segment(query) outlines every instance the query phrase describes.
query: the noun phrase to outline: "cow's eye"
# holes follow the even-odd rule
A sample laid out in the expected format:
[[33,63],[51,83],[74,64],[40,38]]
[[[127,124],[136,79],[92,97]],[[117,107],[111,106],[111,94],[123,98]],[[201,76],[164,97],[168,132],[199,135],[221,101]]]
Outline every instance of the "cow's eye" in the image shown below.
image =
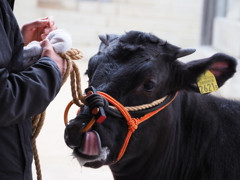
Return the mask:
[[144,90],[149,91],[149,92],[152,91],[155,86],[155,83],[152,81],[146,81],[143,85]]

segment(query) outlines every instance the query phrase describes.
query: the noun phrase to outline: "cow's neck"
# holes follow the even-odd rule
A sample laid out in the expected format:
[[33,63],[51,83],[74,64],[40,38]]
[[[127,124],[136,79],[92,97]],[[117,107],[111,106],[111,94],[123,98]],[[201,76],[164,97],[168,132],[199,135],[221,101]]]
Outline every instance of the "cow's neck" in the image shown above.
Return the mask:
[[[206,146],[197,147],[202,139],[197,139],[200,137],[195,133],[202,133],[198,132],[199,126],[205,126],[202,121],[196,124],[192,124],[193,120],[198,118],[205,113],[206,109],[199,107],[198,102],[201,101],[201,97],[195,94],[184,93],[180,93],[176,99],[165,111],[165,117],[172,117],[166,121],[171,123],[171,131],[164,146],[162,145],[165,143],[160,143],[156,145],[156,147],[151,148],[152,150],[137,157],[129,162],[125,162],[123,161],[111,166],[110,167],[113,173],[115,180],[128,180],[133,179],[144,180],[149,179],[147,180],[169,179],[167,180],[195,179],[197,180],[198,172],[196,167],[204,162],[193,162],[193,159],[203,159],[197,157],[204,156],[208,146],[208,140],[203,144]],[[155,139],[161,139],[163,134],[159,133],[158,137],[155,137]],[[192,144],[190,147],[186,144]],[[200,112],[196,113],[199,109],[200,108]],[[192,141],[191,143],[188,142]]]
[[185,92],[180,92],[179,95],[179,104],[176,103],[175,112],[178,110],[177,114],[181,114],[180,123],[180,137],[178,149],[179,154],[178,158],[180,163],[178,168],[177,166],[178,178],[179,180],[184,179],[202,179],[201,175],[204,171],[208,171],[204,165],[204,161],[212,144],[212,140],[216,138],[218,128],[214,121],[209,122],[209,119],[213,119],[216,114],[215,112],[211,113],[211,108],[217,110],[217,101],[220,100],[213,96],[209,95],[203,95],[195,93]]
[[[169,105],[169,108],[166,108],[166,111],[161,112],[156,115],[153,119],[149,119],[146,123],[141,125],[134,133],[133,136],[138,137],[145,134],[150,131],[150,125],[154,133],[150,134],[155,137],[153,139],[158,140],[158,143],[153,143],[151,147],[144,150],[143,154],[139,154],[143,149],[140,147],[134,151],[131,152],[127,151],[125,156],[122,160],[115,164],[110,166],[114,176],[115,180],[128,180],[132,179],[145,180],[155,180],[160,178],[163,179],[169,179],[165,172],[169,172],[170,177],[174,174],[170,173],[173,172],[177,162],[178,156],[175,150],[178,149],[178,143],[175,143],[175,137],[179,138],[179,129],[180,123],[172,121],[174,119],[168,120],[174,124],[173,126],[165,125],[166,117],[172,117],[172,111],[173,105]],[[158,130],[158,128],[154,122],[154,121],[158,121],[162,116],[162,122],[156,122],[160,126]],[[148,136],[144,141],[147,141],[152,137]],[[168,133],[171,131],[172,133]]]
[[[144,152],[141,156],[134,158],[136,159],[131,159],[131,162],[121,161],[115,165],[114,165],[110,167],[114,176],[114,180],[131,180],[135,179],[142,180],[156,180],[160,179],[177,180],[177,176],[173,173],[177,171],[176,166],[178,162],[179,155],[177,152],[179,148],[179,142],[177,146],[174,137],[178,137],[178,132],[176,132],[176,134],[172,136],[167,144],[164,148],[157,146],[153,148],[154,150],[148,152]],[[157,136],[156,139],[158,139]]]

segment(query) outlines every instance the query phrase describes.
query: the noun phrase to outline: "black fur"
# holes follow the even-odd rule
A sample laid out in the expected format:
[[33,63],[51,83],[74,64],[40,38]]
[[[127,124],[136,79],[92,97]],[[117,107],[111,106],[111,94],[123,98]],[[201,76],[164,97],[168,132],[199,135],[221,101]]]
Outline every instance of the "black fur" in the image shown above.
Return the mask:
[[[205,59],[192,61],[185,64],[176,59],[180,48],[164,41],[151,34],[131,30],[122,36],[101,36],[102,43],[98,53],[90,59],[88,70],[89,86],[93,86],[99,91],[106,92],[125,106],[134,106],[149,103],[166,95],[179,91],[177,97],[170,105],[148,120],[139,125],[138,129],[134,132],[126,151],[120,162],[109,165],[115,180],[240,180],[240,102],[208,95],[200,95],[196,83],[198,77],[208,69],[216,76],[219,87],[234,75],[237,63],[233,57],[220,53]],[[115,161],[128,131],[125,119],[107,114],[107,119],[101,124],[95,123],[91,130],[98,132],[103,147],[108,147],[110,152],[106,160],[88,163],[84,166],[97,168],[103,165],[108,165]],[[65,140],[67,144],[79,148],[83,137],[81,131],[86,123],[90,120],[92,115],[87,105],[69,124],[66,128]]]

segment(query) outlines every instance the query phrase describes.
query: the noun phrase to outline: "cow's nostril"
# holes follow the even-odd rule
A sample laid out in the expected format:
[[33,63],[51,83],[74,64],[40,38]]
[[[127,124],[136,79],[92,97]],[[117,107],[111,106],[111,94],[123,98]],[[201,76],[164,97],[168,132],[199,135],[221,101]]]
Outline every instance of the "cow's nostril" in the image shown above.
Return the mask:
[[66,126],[64,136],[65,141],[66,145],[70,147],[71,148],[80,147],[81,143],[81,139],[82,133],[80,131],[76,131],[69,126]]

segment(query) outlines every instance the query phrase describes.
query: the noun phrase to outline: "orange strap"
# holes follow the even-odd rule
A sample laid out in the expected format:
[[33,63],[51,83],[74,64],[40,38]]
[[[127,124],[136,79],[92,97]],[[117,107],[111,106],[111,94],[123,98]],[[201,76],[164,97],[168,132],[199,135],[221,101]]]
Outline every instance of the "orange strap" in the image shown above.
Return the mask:
[[132,118],[128,111],[126,110],[122,104],[121,104],[116,100],[107,94],[102,92],[97,92],[106,99],[116,107],[122,114],[125,118],[127,122],[128,126],[128,132],[126,138],[122,147],[118,155],[118,157],[115,162],[114,162],[111,164],[115,163],[120,160],[125,152],[129,142],[132,134],[138,127],[138,125],[151,117],[166,107],[176,98],[177,94],[177,92],[175,95],[173,99],[163,106],[156,110],[147,114],[140,118]]
[[[132,118],[128,111],[127,111],[125,107],[112,97],[109,95],[103,92],[99,92],[98,90],[98,94],[99,94],[103,97],[109,102],[115,106],[122,114],[126,120],[127,122],[128,128],[128,132],[123,145],[121,149],[115,162],[111,163],[113,164],[120,160],[124,154],[125,152],[131,137],[133,132],[137,129],[139,124],[145,121],[150,118],[169,105],[176,97],[178,93],[177,92],[173,98],[173,99],[163,106],[156,110],[147,114],[140,118]],[[71,101],[67,106],[64,113],[64,120],[66,126],[68,122],[67,117],[68,112],[73,103],[73,101]],[[95,122],[94,116],[82,131],[83,132],[84,132],[90,129]]]
[[73,101],[70,101],[66,107],[64,113],[64,124],[67,125],[68,123],[68,113],[70,108],[73,104]]
[[[68,114],[69,110],[74,103],[73,101],[70,101],[66,107],[64,113],[64,124],[67,125],[68,123]],[[95,122],[95,118],[93,117],[90,122],[86,125],[82,131],[83,132],[85,132],[91,128]],[[78,113],[76,114],[78,114],[81,109],[79,109]]]

